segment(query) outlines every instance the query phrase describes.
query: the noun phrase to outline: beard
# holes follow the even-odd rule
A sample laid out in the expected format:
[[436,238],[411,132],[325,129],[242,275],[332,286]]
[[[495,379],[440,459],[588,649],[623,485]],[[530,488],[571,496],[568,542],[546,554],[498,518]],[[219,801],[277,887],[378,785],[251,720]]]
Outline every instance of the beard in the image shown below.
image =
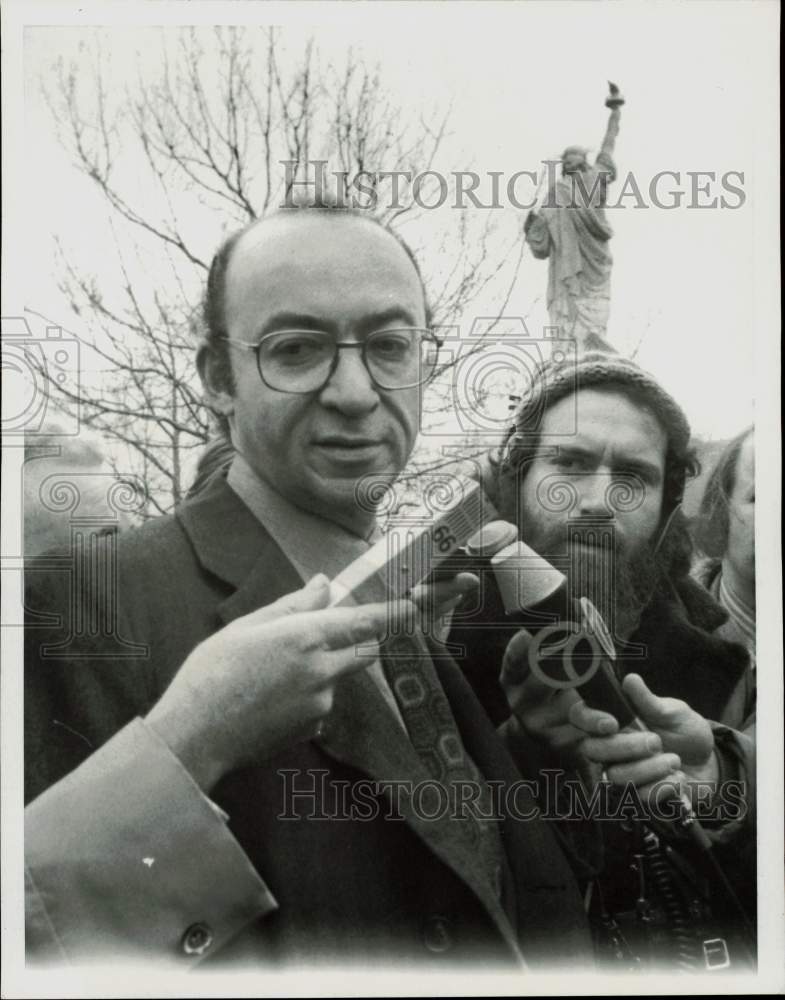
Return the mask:
[[528,525],[525,537],[528,544],[549,561],[554,561],[567,578],[569,594],[574,599],[585,597],[590,600],[602,617],[614,639],[623,641],[634,631],[662,576],[664,569],[650,540],[633,544],[620,537],[612,529],[613,521],[598,524],[596,519],[585,522],[577,517],[564,524],[539,526]]

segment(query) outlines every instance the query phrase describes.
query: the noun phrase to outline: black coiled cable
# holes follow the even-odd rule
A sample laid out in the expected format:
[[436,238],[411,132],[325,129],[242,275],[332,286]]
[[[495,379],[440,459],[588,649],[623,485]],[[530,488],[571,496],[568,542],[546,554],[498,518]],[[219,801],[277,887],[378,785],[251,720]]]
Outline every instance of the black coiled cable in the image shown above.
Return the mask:
[[690,915],[681,894],[676,886],[671,869],[661,850],[659,838],[651,829],[643,827],[643,845],[651,882],[662,905],[666,918],[666,932],[673,950],[672,958],[678,971],[691,973],[699,970],[701,961],[696,939],[690,928]]

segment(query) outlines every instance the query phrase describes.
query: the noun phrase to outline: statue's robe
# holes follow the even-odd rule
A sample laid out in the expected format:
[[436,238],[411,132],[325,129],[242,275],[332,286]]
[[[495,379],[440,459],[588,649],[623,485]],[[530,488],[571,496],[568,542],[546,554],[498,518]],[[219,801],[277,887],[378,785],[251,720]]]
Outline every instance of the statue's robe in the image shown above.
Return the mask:
[[612,259],[609,242],[613,232],[606,218],[605,201],[607,183],[616,177],[615,165],[609,154],[603,150],[598,156],[594,166],[587,166],[578,174],[565,175],[551,187],[541,209],[527,220],[526,239],[535,257],[549,260],[547,303],[551,324],[559,329],[558,337],[574,338],[578,352],[593,349],[613,350],[605,340],[609,314]]

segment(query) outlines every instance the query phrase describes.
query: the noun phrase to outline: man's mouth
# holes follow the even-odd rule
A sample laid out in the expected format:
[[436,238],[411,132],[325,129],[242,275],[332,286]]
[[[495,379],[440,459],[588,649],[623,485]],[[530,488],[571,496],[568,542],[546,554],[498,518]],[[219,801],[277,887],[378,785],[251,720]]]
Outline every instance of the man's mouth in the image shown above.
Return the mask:
[[351,448],[361,448],[365,447],[378,446],[381,442],[377,439],[356,436],[339,436],[334,436],[324,437],[317,440],[317,445],[324,447]]
[[336,435],[323,437],[315,441],[315,446],[328,454],[333,458],[340,461],[361,461],[372,456],[378,449],[382,447],[384,442],[378,439],[367,437]]

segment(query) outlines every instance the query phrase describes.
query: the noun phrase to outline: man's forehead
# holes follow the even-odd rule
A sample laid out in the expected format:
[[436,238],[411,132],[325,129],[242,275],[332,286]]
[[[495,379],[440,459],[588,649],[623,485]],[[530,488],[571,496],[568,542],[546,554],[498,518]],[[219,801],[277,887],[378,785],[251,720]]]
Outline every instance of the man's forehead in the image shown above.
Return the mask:
[[[226,289],[226,309],[229,322],[242,310],[244,328],[263,320],[263,316],[273,312],[289,312],[343,322],[362,315],[397,308],[411,317],[410,323],[424,323],[425,300],[421,280],[407,252],[386,229],[363,217],[293,210],[266,219],[243,234],[235,248],[228,269]],[[244,329],[244,335],[252,335],[252,330]]]
[[253,271],[258,276],[268,269],[313,264],[320,259],[326,263],[345,256],[352,259],[355,265],[368,256],[384,261],[389,268],[391,263],[405,275],[418,277],[414,265],[406,252],[394,236],[382,226],[362,216],[336,211],[319,212],[293,209],[260,220],[243,234],[236,244],[229,267],[230,278]]
[[582,389],[557,401],[544,412],[541,424],[541,444],[553,443],[567,449],[571,445],[599,452],[609,450],[615,454],[633,457],[637,454],[650,460],[664,459],[667,446],[667,434],[657,418],[647,407],[630,399],[626,394],[617,390]]

